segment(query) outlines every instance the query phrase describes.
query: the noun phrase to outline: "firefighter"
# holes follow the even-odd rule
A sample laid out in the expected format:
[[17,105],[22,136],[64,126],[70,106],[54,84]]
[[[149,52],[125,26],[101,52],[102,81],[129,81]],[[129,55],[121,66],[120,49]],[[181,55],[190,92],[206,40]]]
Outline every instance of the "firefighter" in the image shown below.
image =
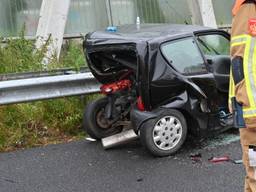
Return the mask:
[[[241,105],[241,113],[235,113],[243,120],[237,123],[240,127],[240,136],[243,153],[243,162],[246,169],[245,186],[245,192],[256,192],[256,0],[237,0],[232,10],[233,16],[231,35],[231,69],[229,97],[229,102],[233,115],[237,109],[233,107]],[[233,105],[233,97],[238,105]]]

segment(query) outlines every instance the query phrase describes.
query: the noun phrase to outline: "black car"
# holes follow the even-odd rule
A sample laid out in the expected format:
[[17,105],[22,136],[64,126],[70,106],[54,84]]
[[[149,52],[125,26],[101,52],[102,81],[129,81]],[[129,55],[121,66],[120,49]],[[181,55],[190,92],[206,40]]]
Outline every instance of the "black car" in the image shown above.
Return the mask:
[[121,132],[125,129],[131,128],[139,135],[143,145],[155,156],[166,156],[174,153],[181,147],[185,140],[188,132],[198,136],[205,136],[217,131],[224,131],[232,126],[232,117],[228,109],[228,98],[230,63],[229,51],[230,47],[230,35],[225,31],[198,26],[184,25],[144,24],[146,25],[128,25],[119,27],[115,30],[99,31],[88,34],[84,43],[84,49],[89,68],[97,80],[102,84],[101,91],[105,96],[88,105],[85,111],[83,125],[89,135],[96,139],[101,139]]

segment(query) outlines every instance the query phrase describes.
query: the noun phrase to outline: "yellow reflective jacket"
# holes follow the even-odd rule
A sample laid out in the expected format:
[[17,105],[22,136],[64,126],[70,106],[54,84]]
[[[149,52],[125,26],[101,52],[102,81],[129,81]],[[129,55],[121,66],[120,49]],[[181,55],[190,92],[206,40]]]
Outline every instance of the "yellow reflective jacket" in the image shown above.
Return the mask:
[[256,128],[256,37],[249,34],[249,20],[255,18],[256,14],[256,4],[243,4],[240,8],[235,17],[233,18],[231,34],[231,58],[238,56],[243,57],[243,63],[244,79],[236,85],[234,84],[232,72],[230,74],[230,80],[229,101],[229,105],[231,97],[236,97],[237,101],[243,104],[243,110],[244,114],[243,114],[246,124],[247,128]]

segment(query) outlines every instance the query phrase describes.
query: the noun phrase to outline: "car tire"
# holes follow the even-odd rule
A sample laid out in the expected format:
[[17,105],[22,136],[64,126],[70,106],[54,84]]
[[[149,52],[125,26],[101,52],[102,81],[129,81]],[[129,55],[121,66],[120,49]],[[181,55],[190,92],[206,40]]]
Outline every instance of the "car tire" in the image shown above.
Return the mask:
[[177,152],[181,147],[185,141],[187,134],[187,124],[185,119],[182,113],[177,110],[171,109],[167,109],[164,111],[160,112],[157,118],[146,121],[142,126],[140,130],[140,136],[141,142],[150,153],[155,156],[162,157],[171,155]]
[[122,127],[110,127],[112,126],[111,122],[107,119],[105,117],[104,110],[107,104],[108,104],[108,100],[105,96],[104,98],[99,99],[92,102],[87,105],[84,112],[83,119],[83,127],[89,136],[95,139],[99,140],[106,137],[116,134],[122,131]]

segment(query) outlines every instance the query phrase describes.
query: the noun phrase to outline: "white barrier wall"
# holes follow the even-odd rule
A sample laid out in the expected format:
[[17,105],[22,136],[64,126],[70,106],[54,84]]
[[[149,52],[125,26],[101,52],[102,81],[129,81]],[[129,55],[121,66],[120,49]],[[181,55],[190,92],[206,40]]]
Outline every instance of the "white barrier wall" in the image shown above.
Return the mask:
[[[197,6],[193,2],[198,0],[71,0],[71,4],[65,31],[65,34],[76,35],[89,32],[97,29],[104,28],[112,23],[115,25],[135,23],[136,17],[139,16],[142,23],[186,23],[191,24],[192,22],[200,23],[200,18],[194,16],[199,12]],[[40,7],[42,0],[0,0],[0,36],[16,36],[24,23],[26,26],[26,34],[30,36],[35,36],[39,17]],[[234,0],[212,0],[217,26],[230,25],[231,23],[231,8]],[[191,7],[195,7],[195,12],[191,11]],[[201,0],[205,2],[209,0]]]
[[226,26],[231,24],[232,16],[230,11],[235,1],[236,0],[213,0],[213,6],[215,13],[216,21],[219,27],[220,26]]
[[36,34],[37,39],[36,42],[36,46],[38,49],[42,48],[50,39],[50,43],[47,47],[47,52],[44,58],[43,63],[47,65],[49,61],[53,56],[57,56],[58,59],[59,57],[63,40],[64,32],[69,11],[70,4],[70,0],[43,0],[41,7],[39,21]]

